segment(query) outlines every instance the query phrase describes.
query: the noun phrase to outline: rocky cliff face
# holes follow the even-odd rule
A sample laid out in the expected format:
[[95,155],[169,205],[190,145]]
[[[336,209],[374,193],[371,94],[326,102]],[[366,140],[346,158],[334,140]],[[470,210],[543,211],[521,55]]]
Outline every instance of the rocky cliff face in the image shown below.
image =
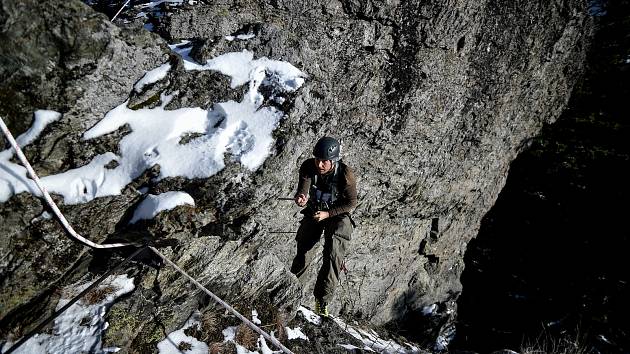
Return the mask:
[[[153,28],[161,38],[130,23],[118,28],[78,1],[3,1],[0,10],[2,56],[0,60],[0,114],[16,134],[27,129],[35,109],[51,109],[63,113],[61,120],[50,125],[25,152],[41,175],[55,174],[85,165],[97,154],[117,151],[120,140],[129,133],[129,126],[90,141],[80,137],[108,112],[128,99],[130,109],[164,106],[168,111],[184,107],[212,108],[214,103],[243,97],[244,87],[231,88],[229,78],[214,71],[191,72],[165,44],[191,40],[190,57],[201,63],[223,53],[249,50],[256,56],[289,62],[306,74],[304,86],[292,93],[261,89],[265,104],[286,113],[275,130],[272,154],[254,172],[229,157],[224,168],[208,178],[171,177],[157,180],[159,165],[147,170],[117,194],[62,208],[74,227],[97,242],[109,239],[169,238],[178,244],[163,250],[198,279],[233,302],[247,304],[254,300],[293,314],[298,303],[310,303],[316,267],[312,268],[310,285],[303,289],[288,271],[295,245],[291,234],[277,232],[297,230],[297,207],[276,197],[293,195],[297,170],[319,136],[330,135],[342,139],[344,161],[356,170],[360,202],[354,214],[358,222],[346,262],[347,269],[331,311],[382,324],[435,303],[437,318],[453,316],[466,246],[503,185],[510,161],[545,122],[553,122],[564,107],[581,68],[589,42],[591,25],[582,1],[381,1],[226,1],[177,7],[160,17],[152,17]],[[56,221],[36,218],[46,209],[38,198],[23,192],[0,204],[2,269],[0,320],[5,334],[29,307],[32,318],[54,304],[54,289],[112,262],[112,255],[91,254],[64,236]],[[170,269],[155,270],[138,264],[128,271],[136,276],[137,289],[134,294],[113,306],[112,313],[139,313],[124,319],[138,330],[130,336],[114,325],[107,335],[113,345],[137,348],[154,344],[162,328],[177,329],[195,309],[204,308],[208,303]],[[154,194],[176,190],[186,191],[195,199],[196,208],[182,207],[159,215],[155,220],[128,225],[135,208],[147,192]],[[173,67],[165,78],[138,91],[132,88],[145,72],[167,62]],[[159,94],[173,95],[169,102]]]

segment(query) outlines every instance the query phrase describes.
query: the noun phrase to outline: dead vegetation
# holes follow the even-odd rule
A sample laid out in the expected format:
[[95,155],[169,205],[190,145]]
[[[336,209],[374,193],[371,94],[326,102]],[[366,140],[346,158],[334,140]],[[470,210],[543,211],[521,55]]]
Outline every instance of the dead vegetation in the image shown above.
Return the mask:
[[106,299],[108,295],[115,293],[117,289],[113,285],[108,285],[103,287],[98,287],[92,290],[85,295],[83,300],[85,304],[91,305],[99,303]]
[[245,324],[240,324],[237,329],[236,334],[235,340],[237,343],[251,351],[257,350],[258,348],[257,346],[259,335]]

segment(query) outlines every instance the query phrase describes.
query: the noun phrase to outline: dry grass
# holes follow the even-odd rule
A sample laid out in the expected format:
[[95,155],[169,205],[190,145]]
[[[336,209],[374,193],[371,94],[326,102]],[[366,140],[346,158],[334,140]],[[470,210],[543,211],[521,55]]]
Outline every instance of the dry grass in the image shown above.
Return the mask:
[[215,343],[211,343],[209,346],[209,354],[236,354],[237,352],[236,348],[234,344],[230,342],[226,343],[221,343],[217,342]]
[[185,335],[199,339],[201,338],[202,332],[199,326],[200,325],[195,324],[185,329],[184,332]]
[[221,330],[227,326],[227,324],[223,322],[221,316],[219,312],[215,310],[210,310],[203,313],[201,319],[201,329],[200,340],[207,342],[221,342],[224,337]]
[[275,330],[274,334],[277,339],[281,342],[286,343],[288,339],[285,327],[286,325],[286,316],[283,312],[278,312],[275,317],[274,322],[275,326]]
[[85,295],[83,301],[87,304],[91,305],[99,303],[104,300],[105,300],[108,295],[113,294],[117,289],[113,286],[109,285],[102,288],[98,287],[92,290]]
[[244,347],[251,351],[257,350],[257,344],[259,335],[246,325],[242,324],[237,327],[235,341]]
[[560,338],[554,337],[544,333],[537,339],[535,343],[527,343],[523,345],[520,351],[520,354],[589,354],[594,352],[592,347],[588,346],[585,342],[585,340],[579,333],[574,336],[565,336]]
[[188,342],[183,341],[178,344],[178,350],[182,351],[183,352],[187,351],[192,349],[192,344]]

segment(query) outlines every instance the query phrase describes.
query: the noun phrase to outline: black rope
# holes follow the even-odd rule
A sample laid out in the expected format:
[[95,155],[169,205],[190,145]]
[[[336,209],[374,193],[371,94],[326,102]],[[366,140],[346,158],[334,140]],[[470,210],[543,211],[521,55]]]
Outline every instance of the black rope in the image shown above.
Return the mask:
[[13,352],[34,335],[42,330],[47,325],[75,303],[77,301],[102,282],[117,269],[119,268],[131,260],[148,247],[145,246],[140,248],[117,265],[109,270],[87,288],[73,298],[70,302],[54,313],[23,337],[7,351],[3,354],[9,354]]

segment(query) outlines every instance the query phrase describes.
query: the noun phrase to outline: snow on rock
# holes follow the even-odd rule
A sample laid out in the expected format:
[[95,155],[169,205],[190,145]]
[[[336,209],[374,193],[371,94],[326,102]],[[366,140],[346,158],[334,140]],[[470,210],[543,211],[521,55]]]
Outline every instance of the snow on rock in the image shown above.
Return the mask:
[[[363,350],[381,353],[420,353],[420,349],[408,343],[402,345],[392,340],[385,340],[379,337],[375,331],[371,330],[367,331],[360,328],[356,328],[347,324],[339,318],[333,317],[333,320],[343,329],[349,334],[360,341],[363,342],[364,346]],[[355,350],[354,346],[347,344],[339,345],[349,350]]]
[[307,341],[309,341],[309,339],[302,331],[300,327],[295,327],[297,328],[292,329],[288,327],[285,327],[285,332],[286,330],[287,337],[289,340],[296,339],[303,339]]
[[[191,336],[186,335],[184,331],[193,326],[201,326],[200,317],[200,313],[196,310],[190,317],[181,329],[169,333],[165,339],[158,343],[157,347],[160,354],[180,354],[184,352],[188,354],[206,354],[209,352],[209,348],[207,344],[198,340]],[[186,350],[180,349],[185,346],[190,348]]]
[[252,33],[248,33],[250,34],[240,34],[236,36],[229,35],[224,37],[226,41],[234,41],[235,39],[242,40],[248,40],[256,37],[256,35]]
[[261,322],[259,318],[258,319],[258,314],[257,310],[253,309],[252,312],[252,323],[256,324],[257,325],[261,325]]
[[[231,87],[235,88],[249,82],[251,78],[251,73],[262,69],[277,77],[282,88],[289,92],[297,90],[304,82],[305,74],[301,71],[289,63],[275,60],[271,60],[265,57],[254,60],[252,52],[245,50],[238,52],[227,53],[212,59],[207,60],[206,64],[202,65],[195,62],[189,56],[190,48],[174,50],[184,58],[185,70],[213,70],[232,77]],[[178,48],[179,45],[170,48]]]
[[230,326],[223,330],[222,333],[224,336],[224,342],[230,341],[234,341],[235,340],[237,327],[235,326]]
[[106,153],[98,155],[88,164],[78,168],[70,170],[60,174],[52,175],[41,178],[43,185],[51,192],[62,195],[66,204],[76,204],[88,202],[97,197],[116,194],[121,194],[113,192],[122,190],[116,187],[124,182],[124,186],[132,180],[114,172],[115,170],[107,169],[105,166],[112,161],[120,162],[120,158],[111,152]]
[[141,92],[143,87],[147,85],[152,84],[165,78],[171,68],[171,64],[167,63],[147,72],[134,86],[134,90],[137,92]]
[[320,325],[322,320],[320,316],[316,314],[312,311],[302,306],[298,307],[298,311],[307,321],[311,323],[319,326]]
[[[83,134],[83,139],[90,140],[115,131],[127,123],[133,130],[119,141],[119,154],[110,151],[96,156],[87,165],[58,174],[41,178],[42,182],[49,191],[63,196],[66,204],[86,203],[98,197],[119,195],[124,187],[154,165],[161,165],[158,180],[168,177],[207,178],[224,169],[226,155],[253,171],[260,167],[270,153],[274,142],[272,134],[285,113],[271,106],[262,107],[263,96],[257,91],[262,84],[275,85],[285,92],[295,91],[303,84],[305,74],[288,63],[262,58],[254,60],[252,52],[227,53],[210,60],[204,65],[195,64],[188,56],[190,49],[186,41],[170,47],[184,58],[188,70],[215,70],[231,77],[231,86],[235,87],[249,83],[249,88],[241,102],[230,101],[215,103],[211,109],[189,108],[166,110],[166,106],[172,97],[163,93],[161,97],[162,106],[151,109],[130,110],[125,102],[108,112],[104,118]],[[26,170],[19,165],[11,163],[12,150],[0,152],[0,202],[4,202],[14,194],[27,191],[36,195],[40,195],[33,182],[26,178]],[[18,138],[25,144],[32,142],[49,122],[59,118],[59,113],[47,111],[37,111],[34,127]],[[135,90],[163,78],[171,67],[168,63],[146,73],[136,85]],[[180,144],[182,137],[190,132],[202,135],[184,144]],[[112,160],[118,164],[113,168],[107,167]]]
[[170,5],[175,6],[181,5],[186,2],[188,2],[189,1],[181,0],[158,0],[156,1],[151,1],[147,3],[139,5],[137,5],[141,8],[152,8],[162,4],[162,3],[166,3]]
[[188,193],[173,191],[171,192],[167,192],[157,195],[149,194],[137,207],[130,222],[132,224],[140,220],[151,219],[155,217],[160,211],[169,210],[181,205],[195,205],[193,198]]
[[[24,166],[10,162],[15,153],[12,147],[0,152],[0,203],[4,202],[9,199],[12,195],[27,191],[40,197],[41,193],[32,180],[27,177],[28,172]],[[37,139],[47,125],[61,118],[61,113],[48,110],[37,110],[34,114],[34,121],[31,127],[27,131],[16,138],[16,141],[20,147],[27,146]]]
[[[269,348],[263,336],[261,335],[258,340],[258,344],[257,342],[260,352],[260,354],[269,354],[282,353],[282,350],[279,350],[275,351]],[[256,353],[258,352],[253,352]]]
[[192,49],[192,45],[191,41],[187,40],[183,40],[180,42],[172,45],[168,45],[170,49],[180,56],[184,62],[184,66],[186,70],[192,70],[186,66],[191,64],[198,65],[192,57],[190,57],[190,53]]
[[49,124],[60,119],[62,115],[58,112],[49,110],[37,110],[34,114],[34,122],[31,128],[17,138],[16,141],[20,147],[30,144],[38,137],[48,124]]
[[351,351],[354,350],[359,350],[359,353],[361,348],[355,346],[350,344],[337,344],[347,350]]
[[237,354],[267,354],[282,353],[282,351],[274,351],[270,349],[262,335],[259,338],[257,343],[258,351],[251,351],[236,342],[236,335],[238,327],[236,326],[231,326],[223,330],[222,333],[224,336],[224,342],[233,342],[235,345],[237,350]]
[[436,304],[431,304],[433,305],[428,305],[423,307],[422,310],[421,309],[423,315],[427,316],[433,314],[435,314],[438,308],[438,305]]
[[[119,348],[102,348],[102,333],[109,326],[105,319],[106,311],[117,298],[134,290],[133,278],[128,278],[126,274],[109,277],[102,283],[81,299],[72,305],[55,320],[51,334],[39,334],[32,337],[14,352],[17,353],[103,353],[116,352]],[[91,282],[84,284],[73,284],[64,288],[56,309],[58,310],[69,303],[72,298],[91,285]],[[13,343],[6,343],[1,352],[9,349]]]

